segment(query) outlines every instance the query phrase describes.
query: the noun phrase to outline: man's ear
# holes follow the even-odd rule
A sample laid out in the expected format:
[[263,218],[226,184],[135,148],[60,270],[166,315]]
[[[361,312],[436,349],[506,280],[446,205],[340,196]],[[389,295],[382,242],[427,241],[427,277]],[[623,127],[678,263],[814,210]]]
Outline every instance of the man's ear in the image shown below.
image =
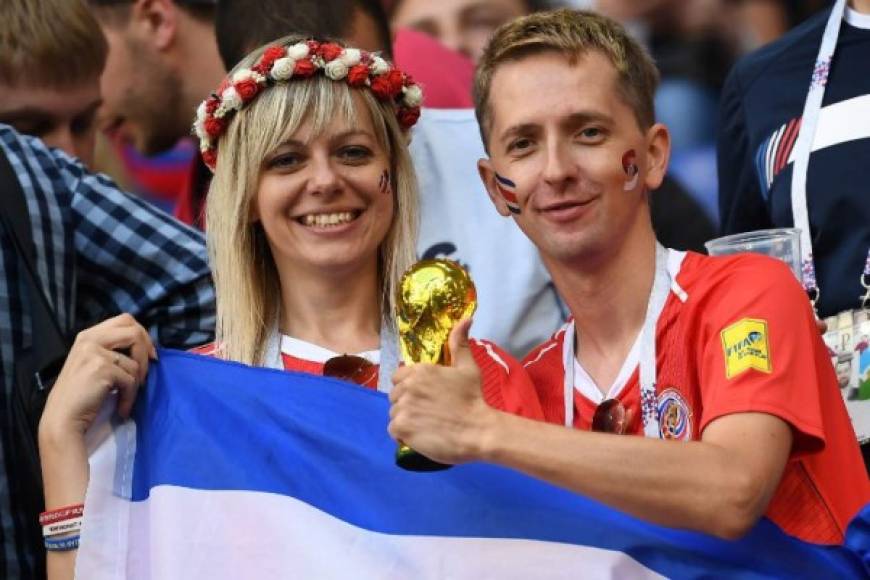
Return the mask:
[[171,47],[176,41],[176,36],[178,27],[179,9],[171,0],[136,0],[132,7],[131,24],[143,39],[158,51],[164,51]]
[[480,177],[487,192],[498,213],[505,217],[510,217],[512,214],[496,184],[495,171],[489,158],[483,158],[478,160],[477,166]]
[[660,123],[656,123],[647,130],[646,137],[647,150],[646,151],[646,161],[645,184],[647,190],[655,190],[660,186],[665,176],[668,166],[671,148],[670,136],[667,127]]

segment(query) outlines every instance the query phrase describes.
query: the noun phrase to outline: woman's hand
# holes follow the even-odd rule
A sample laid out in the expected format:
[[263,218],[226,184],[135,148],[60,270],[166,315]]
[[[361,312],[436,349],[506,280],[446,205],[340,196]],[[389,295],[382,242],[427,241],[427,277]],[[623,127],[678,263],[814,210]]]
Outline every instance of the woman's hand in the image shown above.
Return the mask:
[[48,398],[40,424],[40,431],[55,434],[84,434],[94,420],[104,400],[114,390],[118,390],[118,413],[125,418],[129,416],[140,385],[144,382],[147,372],[149,358],[156,358],[156,351],[146,330],[130,314],[122,314],[87,329],[78,334],[61,371]]

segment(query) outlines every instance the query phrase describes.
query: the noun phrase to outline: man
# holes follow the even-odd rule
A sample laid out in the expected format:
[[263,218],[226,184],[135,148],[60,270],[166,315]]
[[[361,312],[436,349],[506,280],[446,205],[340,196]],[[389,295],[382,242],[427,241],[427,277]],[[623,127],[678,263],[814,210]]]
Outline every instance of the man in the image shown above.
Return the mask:
[[476,107],[490,158],[479,161],[480,174],[499,213],[511,216],[536,245],[574,319],[566,328],[527,357],[526,367],[536,383],[548,420],[574,429],[529,421],[497,412],[482,403],[478,378],[468,362],[461,323],[450,339],[454,367],[416,365],[400,369],[394,377],[390,434],[435,460],[448,463],[481,460],[496,462],[553,482],[652,522],[732,538],[742,536],[763,515],[802,540],[834,544],[842,541],[846,524],[870,498],[870,489],[829,361],[804,293],[785,264],[757,255],[715,258],[664,250],[656,245],[649,214],[648,192],[662,183],[670,148],[667,128],[655,123],[652,101],[658,74],[649,57],[614,21],[589,13],[564,10],[523,18],[500,30],[484,54],[476,75]]
[[90,166],[93,160],[96,112],[100,104],[99,79],[105,63],[107,48],[105,39],[85,4],[78,0],[9,0],[0,4],[0,122],[13,126],[20,132],[38,137],[50,146],[59,148]]
[[103,128],[131,140],[142,153],[153,154],[169,149],[181,137],[188,135],[196,107],[222,78],[224,73],[217,50],[213,26],[214,0],[88,0],[108,42],[109,53],[102,79],[103,108],[100,113]]

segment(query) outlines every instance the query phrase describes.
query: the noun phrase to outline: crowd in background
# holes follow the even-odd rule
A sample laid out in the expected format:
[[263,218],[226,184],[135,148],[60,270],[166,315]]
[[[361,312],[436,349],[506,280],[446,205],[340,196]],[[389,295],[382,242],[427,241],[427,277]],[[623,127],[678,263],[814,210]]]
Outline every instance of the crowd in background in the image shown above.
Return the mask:
[[[659,240],[667,247],[703,252],[705,242],[722,233],[779,225],[777,214],[754,220],[729,205],[735,191],[721,192],[722,183],[745,189],[756,182],[754,151],[729,150],[754,129],[728,123],[737,116],[731,108],[754,103],[738,90],[757,51],[796,28],[825,24],[818,15],[832,4],[823,0],[265,0],[79,0],[66,4],[57,19],[45,19],[36,5],[50,0],[6,0],[17,18],[0,23],[0,52],[25,56],[0,60],[0,121],[82,160],[59,160],[1,127],[0,140],[28,166],[21,187],[74,192],[38,196],[42,218],[30,218],[51,249],[36,248],[36,272],[51,279],[45,285],[62,333],[68,336],[113,314],[129,311],[165,346],[188,348],[209,341],[215,324],[214,297],[205,256],[206,207],[211,174],[190,131],[198,105],[248,52],[290,32],[347,40],[348,44],[387,56],[424,87],[422,116],[413,131],[410,149],[422,193],[418,258],[449,257],[468,267],[477,283],[482,304],[472,332],[493,339],[519,358],[548,337],[568,314],[533,246],[510,221],[497,217],[479,180],[474,161],[486,156],[474,114],[474,70],[492,33],[504,23],[536,11],[565,7],[597,11],[618,21],[650,52],[662,76],[655,98],[656,119],[669,127],[672,147],[668,176],[651,198],[652,223]],[[0,320],[2,378],[6,386],[15,381],[12,363],[34,350],[27,289],[0,291],[12,316]],[[2,504],[0,577],[28,558],[14,529],[24,526]],[[64,37],[63,50],[78,56],[67,64],[44,63],[49,50],[36,39]],[[830,302],[832,293],[822,293],[819,312],[824,317],[854,306]],[[13,488],[4,496],[4,478],[0,475],[0,505],[22,491]],[[745,168],[717,166],[724,159],[734,163],[742,154]],[[0,389],[4,413],[11,388]],[[7,274],[13,261],[10,253],[3,258]],[[63,225],[55,230],[44,224],[52,219]],[[833,277],[822,265],[819,278]],[[0,464],[16,461],[0,454]]]

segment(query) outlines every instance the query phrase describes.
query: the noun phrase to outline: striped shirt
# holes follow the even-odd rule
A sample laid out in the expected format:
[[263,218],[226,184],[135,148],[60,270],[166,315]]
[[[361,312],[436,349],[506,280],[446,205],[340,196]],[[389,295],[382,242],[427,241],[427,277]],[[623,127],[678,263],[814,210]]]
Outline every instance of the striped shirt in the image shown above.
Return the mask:
[[[215,299],[202,235],[136,198],[122,192],[105,176],[91,174],[75,159],[58,150],[47,148],[40,140],[21,135],[6,125],[0,125],[0,145],[18,177],[28,208],[35,249],[37,275],[63,331],[69,335],[124,311],[130,313],[146,327],[155,341],[165,347],[188,348],[211,340],[215,321]],[[17,357],[32,341],[30,310],[22,270],[9,233],[0,227],[0,414],[0,578],[31,578],[34,571],[34,555],[25,542],[22,530],[23,509],[11,503],[6,475],[10,468],[10,405]]]

